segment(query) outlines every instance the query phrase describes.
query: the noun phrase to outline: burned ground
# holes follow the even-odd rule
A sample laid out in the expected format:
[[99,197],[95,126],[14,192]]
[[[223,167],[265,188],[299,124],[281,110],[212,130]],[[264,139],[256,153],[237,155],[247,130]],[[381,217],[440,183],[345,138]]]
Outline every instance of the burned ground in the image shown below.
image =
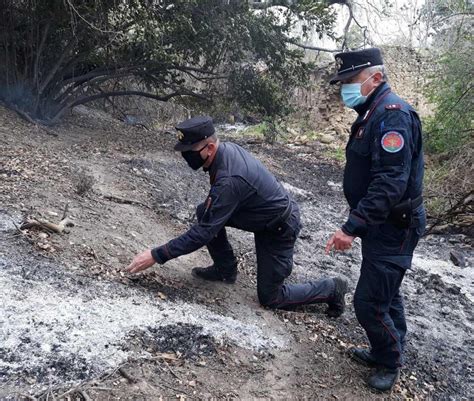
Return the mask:
[[[211,262],[204,249],[136,276],[127,276],[122,270],[137,252],[169,240],[193,223],[195,206],[206,197],[209,176],[189,170],[179,156],[170,151],[175,136],[124,126],[102,114],[82,107],[57,128],[45,130],[24,123],[1,108],[0,152],[0,288],[2,295],[0,322],[0,397],[42,397],[68,395],[95,399],[176,397],[265,398],[379,398],[362,384],[369,372],[348,360],[345,353],[350,346],[366,344],[363,331],[357,324],[351,304],[341,319],[327,319],[319,305],[291,312],[265,310],[258,305],[255,284],[255,260],[252,234],[228,230],[239,259],[239,281],[233,286],[198,281],[189,274],[191,267]],[[472,333],[473,267],[456,267],[448,260],[451,249],[462,252],[472,261],[469,239],[463,236],[423,238],[404,284],[409,328],[406,368],[390,398],[468,398],[472,393]],[[349,253],[326,256],[323,251],[325,240],[344,220],[347,210],[341,187],[341,166],[328,158],[318,144],[299,146],[292,144],[270,146],[227,134],[261,159],[301,204],[304,227],[297,244],[292,282],[337,275],[347,278],[354,290],[360,262],[360,244]],[[66,205],[75,225],[68,234],[53,234],[33,229],[21,234],[16,228],[27,214],[58,222]]]

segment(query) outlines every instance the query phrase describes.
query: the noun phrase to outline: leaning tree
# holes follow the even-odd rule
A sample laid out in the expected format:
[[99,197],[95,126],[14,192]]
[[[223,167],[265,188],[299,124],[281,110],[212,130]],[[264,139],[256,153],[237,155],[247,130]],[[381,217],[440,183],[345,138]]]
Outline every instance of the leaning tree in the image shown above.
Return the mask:
[[[288,92],[306,78],[309,66],[304,60],[301,48],[289,44],[299,45],[291,33],[297,23],[315,27],[320,34],[331,32],[335,12],[328,5],[346,1],[300,1],[268,2],[206,0],[0,0],[0,100],[29,120],[45,124],[56,123],[67,110],[75,106],[103,98],[122,96],[141,96],[163,101],[174,99],[196,99],[200,101],[234,101],[263,114],[272,115],[285,113]],[[269,12],[269,6],[282,5],[277,12]]]

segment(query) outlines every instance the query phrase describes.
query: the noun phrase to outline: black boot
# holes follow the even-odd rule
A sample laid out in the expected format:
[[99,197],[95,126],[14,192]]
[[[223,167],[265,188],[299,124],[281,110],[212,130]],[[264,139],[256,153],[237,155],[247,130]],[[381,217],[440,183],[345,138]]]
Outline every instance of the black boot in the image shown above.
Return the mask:
[[390,369],[383,367],[379,367],[375,372],[368,380],[368,385],[372,388],[378,391],[383,392],[391,390],[398,380],[399,379],[400,369]]
[[341,316],[344,311],[345,307],[345,295],[348,291],[348,285],[347,281],[341,278],[337,277],[333,279],[335,286],[334,295],[332,301],[328,303],[328,307],[325,313],[330,317],[335,318]]
[[211,265],[211,266],[204,268],[197,267],[192,269],[192,275],[199,278],[210,281],[221,281],[225,283],[232,284],[236,282],[237,274],[237,265],[235,265],[231,268],[225,269],[225,270],[215,265]]
[[370,351],[364,348],[351,348],[348,353],[351,358],[357,362],[365,366],[369,367],[373,367],[377,366],[376,360],[375,359],[370,352]]

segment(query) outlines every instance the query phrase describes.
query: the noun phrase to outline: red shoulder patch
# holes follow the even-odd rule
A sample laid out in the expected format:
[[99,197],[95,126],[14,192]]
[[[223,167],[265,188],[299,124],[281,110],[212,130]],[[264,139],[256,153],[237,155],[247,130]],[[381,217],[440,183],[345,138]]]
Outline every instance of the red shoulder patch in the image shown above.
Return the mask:
[[384,150],[390,153],[396,153],[400,151],[404,146],[404,139],[402,134],[396,131],[389,131],[383,135],[381,142],[381,145]]
[[386,106],[385,104],[385,109],[388,110],[398,110],[402,108],[401,104],[387,104]]

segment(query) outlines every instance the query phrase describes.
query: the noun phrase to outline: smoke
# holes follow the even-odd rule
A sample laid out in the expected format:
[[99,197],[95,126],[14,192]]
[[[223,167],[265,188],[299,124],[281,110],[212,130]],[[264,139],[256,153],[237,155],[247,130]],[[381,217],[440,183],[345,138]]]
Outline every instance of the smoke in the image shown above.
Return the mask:
[[19,82],[12,84],[5,84],[0,85],[0,100],[8,107],[14,110],[19,111],[24,113],[33,119],[39,121],[47,121],[53,118],[57,109],[57,104],[53,101],[44,97],[39,97],[31,87],[31,86],[24,82]]

